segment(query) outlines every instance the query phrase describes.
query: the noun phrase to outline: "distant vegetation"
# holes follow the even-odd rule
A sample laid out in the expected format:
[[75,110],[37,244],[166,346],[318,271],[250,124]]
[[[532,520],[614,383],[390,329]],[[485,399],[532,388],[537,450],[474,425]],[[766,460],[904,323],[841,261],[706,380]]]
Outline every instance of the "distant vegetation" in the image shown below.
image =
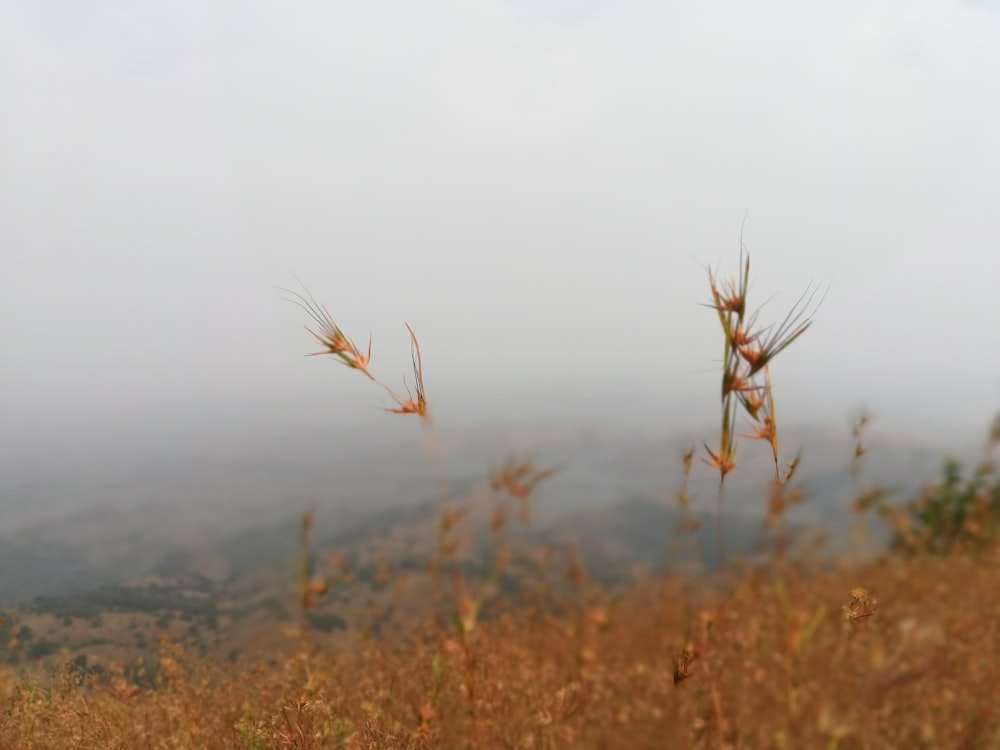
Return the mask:
[[[944,466],[941,481],[926,488],[925,492],[907,506],[893,541],[893,547],[899,550],[945,554],[956,549],[986,548],[995,545],[1000,531],[1000,486],[992,459],[988,458],[967,475],[960,461],[951,459]],[[1000,431],[994,430],[993,440],[1000,441]]]
[[208,581],[195,580],[176,585],[153,583],[136,586],[109,586],[69,597],[52,598],[38,597],[25,607],[25,611],[62,618],[90,620],[107,612],[142,613],[176,613],[200,619],[210,626],[216,621],[218,614],[214,588]]

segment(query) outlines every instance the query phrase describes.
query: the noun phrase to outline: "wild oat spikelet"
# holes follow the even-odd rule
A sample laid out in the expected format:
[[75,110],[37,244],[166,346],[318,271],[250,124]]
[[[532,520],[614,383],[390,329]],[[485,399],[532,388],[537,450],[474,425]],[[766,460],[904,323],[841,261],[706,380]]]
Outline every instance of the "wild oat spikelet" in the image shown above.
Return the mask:
[[317,330],[306,325],[306,330],[319,342],[323,349],[317,352],[312,352],[307,356],[332,355],[338,357],[342,364],[350,368],[360,371],[370,379],[375,380],[367,368],[371,361],[371,337],[370,335],[367,353],[362,353],[351,338],[347,336],[335,322],[327,308],[316,301],[308,290],[303,288],[307,296],[288,289],[280,289],[294,298],[285,298],[306,312],[316,324]]

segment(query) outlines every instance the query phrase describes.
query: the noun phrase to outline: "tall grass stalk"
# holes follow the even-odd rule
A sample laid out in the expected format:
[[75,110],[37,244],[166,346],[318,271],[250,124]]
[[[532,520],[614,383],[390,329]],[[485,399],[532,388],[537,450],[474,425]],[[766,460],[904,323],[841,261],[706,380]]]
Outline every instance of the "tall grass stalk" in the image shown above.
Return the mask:
[[[721,565],[725,556],[724,533],[725,480],[736,468],[737,440],[742,437],[768,442],[773,456],[775,485],[782,485],[793,477],[799,461],[798,455],[782,469],[779,456],[779,434],[770,365],[777,356],[799,338],[811,326],[817,289],[809,287],[779,324],[761,326],[758,321],[759,311],[748,313],[748,295],[750,283],[750,258],[741,237],[738,272],[735,279],[722,282],[711,268],[707,269],[711,298],[707,306],[715,310],[723,335],[721,391],[721,415],[718,448],[714,451],[705,443],[706,456],[705,462],[719,474],[716,508],[716,562]],[[737,417],[742,411],[754,430],[751,435],[737,435]],[[776,509],[783,511],[785,505],[779,504]],[[780,516],[772,520],[780,524]]]

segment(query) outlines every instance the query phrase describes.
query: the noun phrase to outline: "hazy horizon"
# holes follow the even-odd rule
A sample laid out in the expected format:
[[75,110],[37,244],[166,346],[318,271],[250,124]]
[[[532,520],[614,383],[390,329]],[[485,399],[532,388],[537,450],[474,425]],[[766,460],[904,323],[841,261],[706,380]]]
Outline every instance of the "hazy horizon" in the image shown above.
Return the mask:
[[752,259],[752,306],[770,299],[761,318],[777,321],[809,285],[829,289],[811,330],[773,365],[780,420],[840,425],[862,404],[878,415],[880,427],[944,444],[977,440],[1000,405],[1000,329],[994,301],[1000,268],[992,219],[1000,199],[1000,65],[1000,15],[998,3],[878,2],[819,7],[780,2],[669,7],[639,2],[439,2],[374,6],[116,3],[109,0],[75,7],[60,2],[9,3],[0,10],[0,447],[38,454],[58,445],[231,431],[390,425],[386,397],[354,373],[303,353],[314,351],[303,314],[277,291],[301,278],[359,343],[373,333],[373,370],[394,387],[409,373],[408,321],[422,341],[428,396],[442,428],[507,420],[613,421],[668,432],[711,424],[717,413],[719,337],[707,300],[706,266],[734,272],[741,228]]

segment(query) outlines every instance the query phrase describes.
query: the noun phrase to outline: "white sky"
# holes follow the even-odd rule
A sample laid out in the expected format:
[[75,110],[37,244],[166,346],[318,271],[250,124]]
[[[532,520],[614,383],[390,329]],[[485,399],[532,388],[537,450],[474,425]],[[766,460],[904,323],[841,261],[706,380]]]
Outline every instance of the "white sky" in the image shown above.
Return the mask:
[[428,394],[444,420],[548,412],[583,417],[629,410],[667,429],[696,415],[715,420],[719,343],[701,263],[734,270],[744,212],[758,302],[777,294],[766,310],[779,317],[810,282],[831,284],[813,329],[773,367],[784,417],[843,423],[845,413],[864,402],[896,429],[982,428],[1000,403],[1000,2],[641,2],[590,0],[367,2],[176,2],[11,0],[0,5],[0,424],[20,441],[122,428],[156,430],[190,412],[209,420],[306,416],[335,425],[378,421],[385,398],[353,373],[301,354],[313,348],[301,314],[273,289],[302,278],[358,343],[374,332],[374,370],[395,385],[410,366],[404,319],[423,342]]

